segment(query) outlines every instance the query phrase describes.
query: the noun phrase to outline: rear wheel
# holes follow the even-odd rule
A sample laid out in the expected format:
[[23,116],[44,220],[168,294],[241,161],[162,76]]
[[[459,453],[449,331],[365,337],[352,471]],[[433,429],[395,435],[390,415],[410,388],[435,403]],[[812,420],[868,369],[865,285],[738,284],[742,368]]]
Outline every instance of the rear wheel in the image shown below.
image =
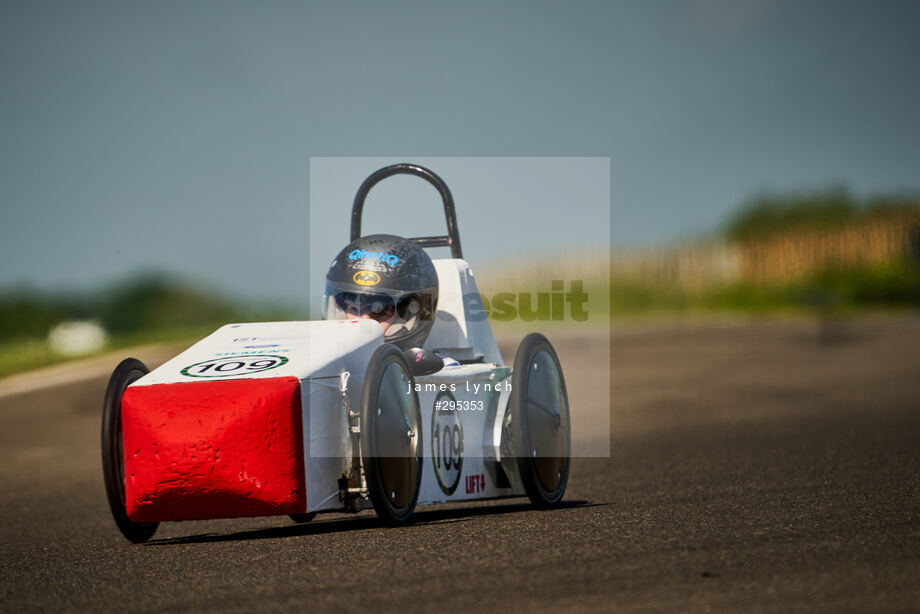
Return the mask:
[[363,388],[361,414],[361,452],[367,487],[374,507],[379,517],[389,524],[399,524],[408,520],[414,510],[420,489],[422,466],[421,413],[418,398],[407,362],[402,352],[394,345],[383,345],[375,351],[370,361]]
[[108,501],[115,522],[122,534],[131,542],[142,543],[150,539],[157,529],[159,523],[133,523],[126,515],[124,464],[121,412],[121,400],[126,388],[150,371],[140,360],[129,358],[118,364],[109,380],[104,401],[101,436],[103,473]]
[[293,514],[289,516],[292,521],[296,523],[301,524],[309,522],[313,520],[316,516],[316,512],[311,512],[309,513],[297,514]]
[[570,417],[565,382],[558,358],[549,341],[540,333],[531,333],[521,342],[514,361],[510,404],[513,447],[523,485],[528,496],[535,505],[546,507],[557,505],[562,500],[567,483],[570,463]]

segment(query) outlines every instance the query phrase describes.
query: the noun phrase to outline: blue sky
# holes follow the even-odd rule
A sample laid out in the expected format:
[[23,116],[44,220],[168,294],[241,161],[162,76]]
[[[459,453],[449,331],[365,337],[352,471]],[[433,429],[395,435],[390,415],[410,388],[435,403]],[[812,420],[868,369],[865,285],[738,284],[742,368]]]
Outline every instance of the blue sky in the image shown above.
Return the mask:
[[[914,2],[764,2],[757,0],[692,0],[685,2],[247,2],[2,2],[0,11],[0,287],[23,282],[43,287],[91,288],[142,268],[174,271],[244,297],[301,301],[308,269],[310,159],[327,156],[418,158],[438,156],[608,156],[613,241],[618,244],[658,243],[714,231],[742,200],[761,189],[797,189],[845,183],[858,194],[920,189],[920,83],[918,79],[920,5]],[[550,228],[561,249],[581,244],[577,223]],[[458,202],[461,216],[485,216],[491,204]],[[513,186],[496,186],[496,199],[520,208]]]

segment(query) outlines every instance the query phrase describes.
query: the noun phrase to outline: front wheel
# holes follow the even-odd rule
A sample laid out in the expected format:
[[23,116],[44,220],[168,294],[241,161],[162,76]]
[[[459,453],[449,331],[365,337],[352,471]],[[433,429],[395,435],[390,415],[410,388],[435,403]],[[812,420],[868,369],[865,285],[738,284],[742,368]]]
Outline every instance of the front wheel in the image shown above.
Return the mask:
[[404,354],[395,346],[387,344],[378,348],[371,358],[366,374],[362,394],[360,442],[362,459],[368,490],[377,515],[386,523],[394,525],[407,521],[413,512],[419,495],[422,471],[421,413],[417,392]]
[[561,503],[567,483],[571,456],[570,418],[566,387],[559,360],[551,344],[541,333],[530,333],[521,343],[514,359],[511,395],[509,399],[513,447],[524,489],[533,504],[543,508]]
[[140,543],[148,541],[157,529],[159,523],[133,523],[126,514],[124,463],[121,412],[121,400],[126,388],[150,371],[140,360],[129,358],[118,364],[109,380],[104,400],[101,435],[103,473],[108,501],[115,522],[122,534],[131,542]]

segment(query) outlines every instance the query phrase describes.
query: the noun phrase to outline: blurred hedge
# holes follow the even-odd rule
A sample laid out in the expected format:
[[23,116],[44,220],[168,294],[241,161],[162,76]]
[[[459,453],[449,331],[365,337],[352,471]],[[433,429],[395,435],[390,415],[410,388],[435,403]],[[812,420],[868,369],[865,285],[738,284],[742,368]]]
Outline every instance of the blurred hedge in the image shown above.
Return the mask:
[[203,325],[224,323],[239,319],[241,310],[218,294],[201,290],[161,275],[150,275],[120,285],[102,295],[96,306],[95,311],[106,330],[113,334],[133,333],[146,329],[156,330],[179,327],[183,328]]
[[707,313],[737,313],[760,314],[783,312],[808,312],[815,309],[853,311],[864,309],[908,309],[920,306],[920,266],[907,258],[871,265],[828,267],[800,279],[784,283],[755,283],[747,281],[728,282],[691,288],[659,283],[647,283],[611,278],[611,318],[656,313],[680,314]]
[[762,192],[742,203],[737,212],[730,216],[724,227],[724,234],[730,241],[743,241],[792,230],[810,228],[817,229],[829,228],[868,218],[881,217],[917,210],[920,205],[920,196],[913,194],[894,194],[865,199],[857,199],[846,189],[839,186],[825,189],[799,192]]
[[52,327],[65,320],[90,319],[99,321],[108,332],[114,335],[125,335],[201,327],[248,319],[256,310],[239,305],[218,293],[164,274],[152,273],[120,282],[99,291],[67,294],[43,292],[28,288],[13,288],[0,292],[0,341],[7,342],[28,339],[44,339]]

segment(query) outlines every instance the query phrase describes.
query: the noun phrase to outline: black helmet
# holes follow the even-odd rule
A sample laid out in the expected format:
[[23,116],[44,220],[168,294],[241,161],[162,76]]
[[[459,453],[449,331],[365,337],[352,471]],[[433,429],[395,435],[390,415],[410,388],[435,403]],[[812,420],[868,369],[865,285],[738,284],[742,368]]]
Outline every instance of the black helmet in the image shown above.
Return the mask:
[[436,271],[430,258],[422,248],[410,240],[393,235],[377,234],[359,238],[347,245],[334,260],[327,274],[324,301],[324,317],[331,320],[368,315],[385,325],[385,340],[404,349],[422,346],[434,322],[438,299],[438,280]]

